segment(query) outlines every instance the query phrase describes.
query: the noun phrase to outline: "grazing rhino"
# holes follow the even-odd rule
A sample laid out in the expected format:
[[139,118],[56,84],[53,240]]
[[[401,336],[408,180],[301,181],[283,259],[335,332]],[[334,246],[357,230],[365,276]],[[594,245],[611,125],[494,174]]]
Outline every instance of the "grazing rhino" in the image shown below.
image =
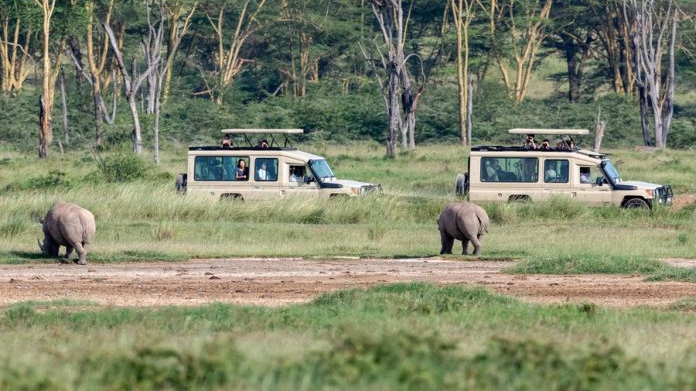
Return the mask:
[[452,202],[445,207],[438,219],[438,227],[440,231],[441,239],[441,249],[440,254],[452,254],[452,249],[455,239],[462,241],[463,250],[462,254],[466,255],[469,241],[473,244],[474,248],[473,255],[477,256],[480,255],[480,249],[481,245],[480,240],[481,236],[488,232],[489,220],[488,216],[484,209],[477,205],[469,202],[461,201],[463,202]]
[[79,256],[78,264],[86,265],[86,254],[87,248],[94,238],[96,229],[95,220],[93,214],[89,211],[77,205],[61,201],[57,201],[53,205],[45,217],[41,221],[43,225],[44,238],[43,243],[39,242],[39,246],[43,254],[58,258],[59,246],[66,246],[65,260],[67,261],[74,248]]

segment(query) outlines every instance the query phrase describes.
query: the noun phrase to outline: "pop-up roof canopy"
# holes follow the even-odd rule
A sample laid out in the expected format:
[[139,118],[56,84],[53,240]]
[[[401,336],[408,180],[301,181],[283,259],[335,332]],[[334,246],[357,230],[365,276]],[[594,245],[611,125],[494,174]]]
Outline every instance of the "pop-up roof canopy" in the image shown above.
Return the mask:
[[303,129],[223,129],[221,132],[224,134],[287,134],[303,134]]
[[511,134],[526,134],[563,135],[585,135],[589,134],[589,130],[585,129],[551,129],[515,128],[508,131]]

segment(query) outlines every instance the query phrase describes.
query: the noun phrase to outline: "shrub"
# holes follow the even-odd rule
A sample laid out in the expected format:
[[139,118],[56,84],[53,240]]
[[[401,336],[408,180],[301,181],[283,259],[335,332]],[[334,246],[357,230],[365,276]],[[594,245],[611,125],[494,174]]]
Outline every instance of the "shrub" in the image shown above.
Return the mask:
[[102,178],[108,182],[128,182],[140,179],[145,178],[149,170],[144,161],[136,155],[119,155],[111,156],[101,159],[98,154],[96,158],[98,169],[102,176]]

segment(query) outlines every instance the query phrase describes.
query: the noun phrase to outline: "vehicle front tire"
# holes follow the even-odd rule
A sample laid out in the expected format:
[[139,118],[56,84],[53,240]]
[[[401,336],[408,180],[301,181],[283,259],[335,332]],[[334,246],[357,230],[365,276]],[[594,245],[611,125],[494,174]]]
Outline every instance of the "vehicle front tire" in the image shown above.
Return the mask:
[[624,203],[623,207],[626,209],[649,209],[649,204],[644,200],[640,198],[631,198]]

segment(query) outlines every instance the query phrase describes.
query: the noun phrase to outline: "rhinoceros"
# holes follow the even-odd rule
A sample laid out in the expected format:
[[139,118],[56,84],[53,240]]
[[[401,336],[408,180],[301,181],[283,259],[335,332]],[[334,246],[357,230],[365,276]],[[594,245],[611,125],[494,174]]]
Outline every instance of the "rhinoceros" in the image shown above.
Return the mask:
[[41,221],[43,225],[44,238],[43,243],[39,242],[39,246],[42,252],[46,255],[58,258],[59,246],[66,246],[65,262],[66,262],[74,249],[79,257],[78,263],[84,265],[87,263],[86,258],[87,247],[91,244],[95,236],[96,228],[94,216],[91,212],[77,205],[60,201],[56,201],[46,215]]
[[462,254],[466,255],[469,241],[474,245],[474,256],[480,255],[480,249],[481,245],[480,240],[481,236],[488,232],[489,220],[488,216],[484,209],[477,205],[466,201],[460,202],[452,202],[445,207],[438,219],[438,227],[440,231],[441,239],[441,249],[440,254],[452,254],[452,249],[455,239],[462,241],[463,250]]

